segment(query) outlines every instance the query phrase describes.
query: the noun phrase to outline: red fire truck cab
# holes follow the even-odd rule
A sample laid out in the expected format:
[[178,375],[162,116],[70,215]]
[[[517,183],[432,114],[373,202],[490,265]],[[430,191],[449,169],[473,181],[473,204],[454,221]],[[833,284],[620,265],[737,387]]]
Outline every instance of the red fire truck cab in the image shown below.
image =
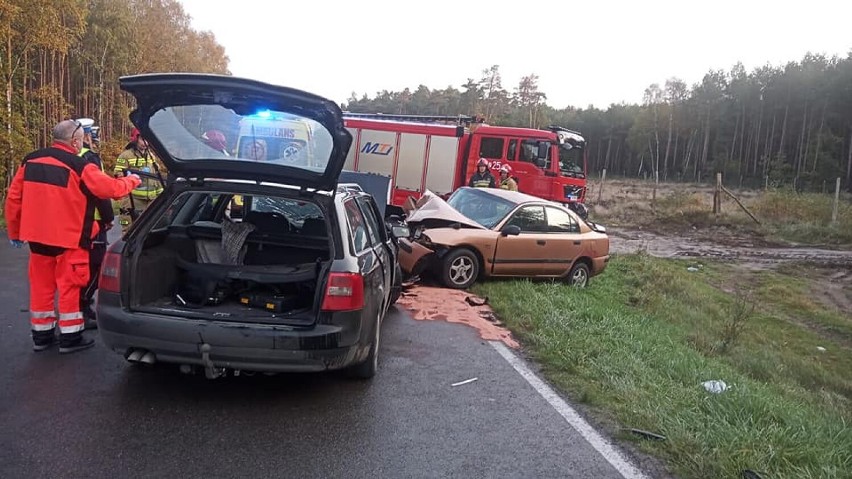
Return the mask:
[[580,133],[556,126],[541,130],[537,129],[491,126],[469,116],[422,116],[344,113],[344,122],[354,139],[343,169],[380,174],[391,177],[392,191],[391,205],[400,206],[410,197],[417,199],[427,190],[442,196],[448,195],[458,188],[467,184],[474,172],[479,157],[491,161],[492,174],[499,179],[498,169],[504,163],[509,165],[521,191],[541,198],[562,203],[583,203],[586,193],[586,142]]

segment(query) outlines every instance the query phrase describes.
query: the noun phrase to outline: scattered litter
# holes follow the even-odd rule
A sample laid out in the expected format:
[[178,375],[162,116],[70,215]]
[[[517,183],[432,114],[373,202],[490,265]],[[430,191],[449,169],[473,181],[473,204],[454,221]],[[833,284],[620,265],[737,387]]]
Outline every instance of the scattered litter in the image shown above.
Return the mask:
[[465,300],[469,305],[474,306],[480,306],[487,305],[488,303],[488,298],[487,296],[483,299],[481,301],[477,301],[477,300],[470,296],[469,296],[465,298]]
[[746,469],[742,471],[742,477],[745,479],[762,479],[762,476],[758,473],[754,471]]
[[470,379],[455,383],[450,386],[454,387],[459,386],[471,383],[478,380],[478,377],[475,377]]
[[827,351],[825,347],[819,346],[818,345],[816,349],[821,352],[825,352]]
[[478,314],[482,317],[488,321],[493,323],[498,326],[502,325],[502,322],[497,318],[493,312],[489,311],[482,311]]
[[699,270],[700,269],[694,266],[689,266],[687,269],[687,271],[692,272],[698,272]]
[[647,439],[660,440],[666,440],[665,436],[639,429],[631,428],[626,429],[632,433],[638,435]]
[[702,382],[702,386],[709,392],[714,394],[718,394],[723,392],[730,388],[728,386],[724,381],[718,380],[712,380],[708,381]]

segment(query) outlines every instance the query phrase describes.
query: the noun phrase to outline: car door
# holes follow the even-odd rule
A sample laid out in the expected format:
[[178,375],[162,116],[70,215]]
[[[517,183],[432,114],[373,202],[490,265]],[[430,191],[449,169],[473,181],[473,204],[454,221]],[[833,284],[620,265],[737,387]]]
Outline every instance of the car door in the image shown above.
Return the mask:
[[383,265],[379,255],[373,247],[367,222],[355,198],[349,198],[343,202],[349,229],[349,238],[352,255],[357,258],[359,270],[363,277],[364,285],[364,310],[365,318],[378,318],[383,304],[383,298],[386,290]]
[[356,200],[365,219],[372,249],[381,265],[382,277],[381,287],[377,291],[381,293],[378,299],[387,307],[387,299],[392,287],[393,277],[393,268],[395,260],[395,256],[393,246],[385,228],[381,227],[385,224],[380,221],[377,206],[372,198],[365,196],[360,196]]
[[544,207],[540,205],[527,205],[519,208],[510,215],[499,228],[503,229],[507,226],[517,226],[521,229],[519,235],[498,236],[492,275],[498,276],[505,275],[517,275],[530,276],[547,275],[553,269],[549,265],[551,252],[547,246],[548,235],[546,231],[547,227]]
[[582,244],[579,224],[575,218],[568,212],[561,208],[546,206],[545,211],[547,222],[547,241],[545,249],[547,250],[552,261],[549,265],[551,275],[562,275],[567,274],[573,262],[582,252]]

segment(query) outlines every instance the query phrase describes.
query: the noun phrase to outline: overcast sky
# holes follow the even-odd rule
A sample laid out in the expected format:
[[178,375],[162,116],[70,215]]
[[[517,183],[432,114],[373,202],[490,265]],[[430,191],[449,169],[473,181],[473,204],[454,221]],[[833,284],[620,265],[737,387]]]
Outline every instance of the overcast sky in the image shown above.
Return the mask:
[[775,65],[801,60],[807,51],[845,57],[852,48],[852,0],[795,2],[754,0],[672,1],[655,0],[593,1],[507,1],[383,0],[298,1],[276,0],[181,0],[196,29],[212,31],[229,54],[232,74],[306,90],[344,103],[352,92],[373,96],[382,89],[397,91],[423,84],[431,89],[460,86],[469,78],[480,79],[482,70],[494,64],[500,65],[504,87],[511,92],[523,75],[537,73],[548,104],[557,108],[594,105],[603,108],[615,102],[641,102],[644,89],[652,83],[661,84],[674,75],[692,85],[711,69],[728,69],[740,60],[748,71],[767,63]]

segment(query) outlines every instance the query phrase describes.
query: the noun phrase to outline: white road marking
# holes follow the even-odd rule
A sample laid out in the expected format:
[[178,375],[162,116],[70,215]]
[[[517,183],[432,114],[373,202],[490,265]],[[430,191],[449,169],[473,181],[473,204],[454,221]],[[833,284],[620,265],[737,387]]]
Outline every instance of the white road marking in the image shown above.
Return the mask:
[[596,450],[626,479],[647,479],[646,475],[628,461],[609,441],[602,436],[570,406],[549,386],[527,367],[523,360],[519,359],[510,349],[501,342],[495,341],[490,341],[491,346],[568,422],[568,424],[575,430]]
[[463,385],[471,383],[478,380],[478,378],[476,377],[470,379],[455,383],[454,383],[450,386],[454,387]]

